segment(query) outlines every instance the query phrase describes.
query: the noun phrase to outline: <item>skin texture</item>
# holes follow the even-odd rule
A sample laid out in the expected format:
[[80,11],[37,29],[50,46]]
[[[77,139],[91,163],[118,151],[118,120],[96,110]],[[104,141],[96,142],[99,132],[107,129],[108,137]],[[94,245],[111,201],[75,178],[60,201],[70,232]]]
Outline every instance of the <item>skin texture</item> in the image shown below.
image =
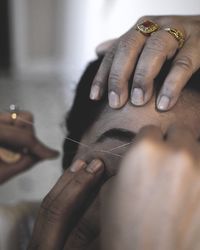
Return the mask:
[[[46,250],[58,250],[64,248],[66,239],[69,237],[75,225],[85,209],[86,200],[91,199],[91,189],[94,189],[100,181],[103,171],[103,163],[99,160],[94,160],[88,164],[82,161],[78,160],[73,163],[65,172],[54,187],[45,198],[42,203],[39,211],[37,220],[35,225],[33,234],[28,249],[31,250],[35,249]],[[72,249],[69,244],[68,243],[69,249]]]
[[[126,143],[121,141],[122,140],[107,139],[102,143],[95,143],[96,138],[97,138],[104,132],[114,127],[126,129],[132,131],[137,134],[141,128],[147,125],[154,125],[160,127],[163,132],[166,132],[167,129],[171,124],[178,123],[182,124],[192,129],[192,130],[196,135],[199,134],[200,125],[200,115],[198,111],[200,103],[199,98],[199,93],[193,93],[190,91],[185,90],[178,103],[171,111],[162,113],[158,112],[155,108],[155,97],[153,97],[149,103],[143,107],[133,107],[131,103],[127,103],[122,109],[118,110],[114,110],[107,105],[101,114],[98,119],[89,130],[82,139],[81,142],[87,145],[91,145],[91,148],[92,149],[80,146],[77,154],[75,158],[78,159],[89,160],[93,157],[97,157],[102,159],[105,163],[107,172],[109,176],[110,176],[116,173],[117,166],[119,165],[120,161],[119,157],[112,156],[108,154],[102,153],[94,150],[108,150]],[[128,149],[128,145],[127,147],[119,149],[112,151],[114,153],[123,155]]]
[[[108,86],[108,96],[110,107],[117,109],[125,105],[129,98],[133,105],[141,106],[148,102],[152,96],[153,90],[153,81],[160,71],[165,61],[172,58],[173,63],[171,69],[164,82],[156,101],[157,108],[162,111],[168,110],[174,106],[178,99],[181,91],[191,77],[200,67],[200,59],[199,55],[200,47],[200,16],[146,16],[139,19],[137,23],[141,23],[146,20],[151,20],[159,25],[160,29],[149,36],[145,36],[136,29],[136,23],[132,28],[117,39],[104,43],[97,48],[97,54],[105,56],[93,82],[90,94],[91,100],[100,100]],[[177,40],[170,34],[163,29],[168,27],[174,28],[182,32],[185,38],[185,43],[180,50]],[[130,95],[128,92],[128,82],[134,70]]]
[[46,146],[36,137],[34,129],[33,121],[33,117],[31,113],[27,112],[19,112],[16,120],[11,119],[11,115],[8,113],[0,113],[0,146],[9,150],[13,153],[14,152],[20,156],[16,162],[10,162],[10,163],[3,161],[3,158],[1,158],[0,163],[0,184],[6,181],[12,177],[22,172],[27,170],[34,165],[39,162],[48,159],[54,158],[58,156],[58,152]]
[[[90,250],[100,250],[100,241],[101,227],[104,227],[104,221],[100,224],[100,219],[99,214],[102,205],[101,201],[105,204],[107,197],[99,199],[99,194],[95,196],[95,199],[89,199],[89,208],[85,210],[81,209],[88,204],[88,194],[96,190],[99,184],[99,179],[92,179],[93,187],[88,184],[87,173],[80,178],[79,175],[83,170],[79,170],[73,175],[76,179],[70,182],[68,180],[72,177],[70,170],[66,170],[64,174],[44,200],[41,206],[41,212],[36,223],[29,249],[40,249],[44,250],[55,249],[63,249]],[[84,171],[91,164],[92,159],[101,159],[105,165],[105,170],[100,173],[104,180],[114,175],[119,171],[119,167],[123,168],[122,158],[117,157],[101,151],[108,150],[126,143],[124,141],[108,138],[101,142],[95,143],[96,139],[103,133],[113,127],[127,129],[137,134],[141,128],[147,125],[155,125],[162,129],[153,133],[150,131],[147,135],[154,139],[158,137],[156,134],[160,135],[167,132],[172,123],[178,123],[185,126],[179,135],[181,145],[184,135],[186,142],[197,140],[200,134],[199,94],[188,91],[184,91],[176,106],[170,111],[166,113],[160,113],[155,110],[155,99],[151,99],[149,103],[143,107],[137,108],[128,103],[121,109],[117,111],[112,109],[107,105],[97,120],[83,137],[80,142],[91,146],[89,147],[80,146],[73,162],[80,161],[85,163]],[[127,151],[132,147],[137,147],[139,140],[135,139],[134,146],[132,145],[112,151],[119,155],[124,156]],[[148,166],[154,169],[156,161],[148,161]],[[160,147],[160,144],[155,146],[154,156]],[[70,221],[74,215],[77,219],[76,221]],[[77,209],[82,212],[77,218]],[[174,143],[178,140],[174,134]],[[192,144],[192,150],[197,143],[197,142]],[[102,210],[106,213],[105,205]],[[171,172],[170,179],[173,172],[170,167]],[[175,179],[178,173],[175,172]],[[187,179],[187,171],[185,175]]]
[[199,236],[200,228],[199,224],[200,220],[200,203],[199,199],[200,193],[200,144],[193,132],[181,125],[170,127],[167,132],[165,137],[161,130],[152,126],[143,128],[136,138],[137,144],[130,149],[123,162],[118,175],[106,183],[103,187],[101,198],[102,207],[101,208],[102,234],[102,250],[116,250],[120,249],[129,250],[156,250],[160,249],[165,250],[196,250],[200,248]]

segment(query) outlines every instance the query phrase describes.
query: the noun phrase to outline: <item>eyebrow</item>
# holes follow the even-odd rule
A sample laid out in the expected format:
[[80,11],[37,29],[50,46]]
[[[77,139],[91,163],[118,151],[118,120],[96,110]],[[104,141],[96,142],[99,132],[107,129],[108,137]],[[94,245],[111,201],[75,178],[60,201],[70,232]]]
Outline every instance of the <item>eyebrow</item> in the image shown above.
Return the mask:
[[99,143],[104,141],[109,138],[111,139],[115,139],[125,142],[131,142],[134,138],[137,135],[132,131],[121,128],[113,128],[108,130],[103,133],[97,138],[96,143]]

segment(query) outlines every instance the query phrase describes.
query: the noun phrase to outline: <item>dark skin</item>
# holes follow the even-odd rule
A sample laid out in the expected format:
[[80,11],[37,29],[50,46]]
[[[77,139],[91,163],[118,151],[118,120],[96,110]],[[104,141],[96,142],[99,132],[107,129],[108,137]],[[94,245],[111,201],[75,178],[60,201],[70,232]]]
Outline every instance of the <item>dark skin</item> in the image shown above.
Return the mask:
[[[17,119],[13,120],[9,112],[5,113],[0,113],[0,146],[5,147],[11,151],[16,152],[20,155],[19,160],[13,163],[8,163],[1,160],[0,163],[0,184],[1,184],[18,174],[22,172],[27,170],[37,163],[44,160],[54,158],[58,156],[58,152],[46,146],[37,138],[34,130],[33,117],[31,113],[27,112],[19,112]],[[27,151],[24,154],[24,149]]]
[[45,198],[42,203],[40,208],[32,237],[28,249],[31,250],[35,249],[46,250],[73,249],[68,247],[69,245],[65,247],[66,242],[84,211],[86,201],[91,201],[91,190],[99,186],[104,169],[103,162],[97,159],[87,164],[86,162],[78,160],[73,163],[65,172],[54,187]]
[[[127,230],[132,226],[130,216],[134,218],[134,208],[136,214],[139,221],[149,222],[148,218],[154,216],[154,212],[164,208],[158,204],[165,204],[162,199],[166,200],[167,196],[162,194],[162,190],[168,189],[172,191],[171,185],[183,185],[185,188],[178,189],[179,195],[185,197],[184,203],[186,203],[181,210],[184,219],[185,215],[193,211],[192,206],[196,195],[188,200],[187,192],[191,193],[191,188],[198,196],[199,178],[197,178],[199,161],[199,151],[200,147],[196,137],[191,130],[184,127],[176,126],[171,126],[167,132],[167,142],[163,142],[164,135],[159,128],[153,126],[149,126],[141,129],[136,138],[136,143],[124,158],[120,173],[105,184],[101,193],[102,210],[103,216],[102,224],[103,228],[102,241],[102,250],[113,249],[133,249],[133,244],[132,237],[138,237],[134,243],[140,242],[141,237],[141,244],[151,239],[149,233],[145,237],[145,233],[141,235],[130,234],[134,230]],[[30,244],[28,249],[56,250],[61,249],[91,249],[100,249],[100,240],[98,237],[93,240],[90,236],[87,240],[82,233],[87,232],[87,230],[80,231],[76,229],[79,218],[83,213],[86,201],[90,200],[91,189],[98,187],[102,176],[104,167],[102,162],[97,159],[98,165],[94,170],[92,166],[95,162],[87,164],[83,161],[77,160],[72,165],[63,175],[42,202]],[[151,207],[145,217],[143,213],[139,216],[133,201],[130,190],[134,193],[134,197],[138,197],[143,197],[144,201],[149,201],[145,195],[148,190],[148,186],[143,181],[148,178],[151,180],[152,184],[160,194],[159,199],[159,203],[155,200],[156,206]],[[123,191],[123,195],[120,200],[126,202],[118,204],[119,211],[125,215],[119,217],[115,211],[116,205],[119,201],[119,199],[122,185],[126,185],[123,189],[127,188],[127,194]],[[152,243],[153,249],[161,249],[159,241],[143,245],[137,245],[137,249],[150,249]],[[164,209],[175,209],[177,217],[180,213],[180,208],[174,199],[174,205],[170,202],[166,204]],[[153,219],[153,223],[155,230],[163,226],[161,218],[157,217]],[[175,248],[167,248],[171,250],[177,248],[177,244],[181,247],[184,243],[185,232],[181,232],[179,239],[179,243],[174,244]],[[141,154],[143,161],[137,171],[138,165],[133,164]],[[169,245],[170,238],[166,238],[166,242],[162,240],[162,247]],[[170,217],[170,211],[167,223],[169,224],[174,221],[174,216]],[[130,235],[130,241],[124,241],[124,235]],[[117,233],[119,224],[122,231],[120,237]],[[165,159],[165,167],[161,168],[160,162]],[[161,181],[159,176],[163,176],[164,179],[169,178],[169,181]],[[117,218],[124,218],[124,220],[118,222]],[[158,180],[155,174],[159,170]],[[90,245],[82,244],[88,242],[90,238]],[[154,160],[148,161],[152,155]],[[178,176],[182,176],[180,184]],[[157,189],[157,182],[159,182],[159,189]],[[157,233],[151,231],[152,236]],[[138,187],[143,187],[143,191]],[[91,221],[95,217],[90,217]],[[177,233],[175,228],[173,233]],[[191,244],[195,246],[195,241]],[[140,176],[144,175],[145,179]],[[135,182],[132,181],[136,178]]]
[[[169,59],[174,60],[171,69],[164,82],[156,100],[157,110],[166,111],[172,108],[177,101],[183,88],[187,83],[190,78],[200,67],[200,59],[199,55],[200,47],[200,15],[195,16],[146,16],[139,19],[136,23],[140,23],[146,20],[151,20],[159,25],[160,29],[148,37],[136,30],[136,24],[129,30],[117,39],[103,44],[97,48],[97,54],[105,55],[100,67],[93,82],[90,94],[91,100],[100,100],[108,86],[108,98],[110,107],[117,109],[125,105],[129,98],[133,105],[137,106],[141,106],[145,104],[151,99],[153,92],[153,81],[160,71],[165,61]],[[185,38],[184,46],[179,50],[179,44],[173,36],[163,29],[169,27],[174,28],[182,32]],[[128,93],[128,82],[134,69],[135,71],[132,81],[131,94]]]
[[[80,159],[88,165],[94,159],[101,159],[105,164],[105,175],[109,176],[116,174],[120,166],[120,162],[119,158],[101,151],[108,150],[126,143],[124,140],[125,136],[114,138],[112,133],[104,133],[114,127],[125,129],[134,134],[138,134],[136,138],[140,138],[141,133],[139,132],[141,128],[148,124],[152,124],[161,128],[160,133],[166,134],[171,125],[178,121],[183,125],[184,123],[187,128],[181,135],[187,135],[186,130],[192,131],[193,136],[197,139],[200,134],[200,117],[198,112],[199,108],[199,94],[195,93],[191,95],[191,91],[185,91],[180,102],[176,106],[173,110],[164,114],[161,114],[155,110],[155,103],[153,100],[144,107],[138,108],[134,108],[128,103],[122,110],[118,111],[111,109],[107,106],[102,112],[98,119],[80,141],[85,144],[92,145],[90,149],[80,146],[74,161]],[[81,210],[79,199],[82,203],[81,206],[85,208],[85,203],[88,199],[88,190],[78,193],[74,193],[72,190],[76,189],[77,182],[72,182],[69,188],[70,194],[66,199],[59,199],[61,192],[56,191],[56,186],[63,186],[61,178],[50,193],[56,194],[55,200],[47,205],[38,218],[36,224],[34,232],[32,237],[30,249],[41,249],[45,250],[50,249],[55,249],[58,245],[60,250],[65,245],[65,249],[95,250],[100,249],[100,243],[99,238],[101,228],[105,225],[99,223],[99,212],[101,209],[101,202],[97,194],[95,202],[91,201],[91,206],[82,215],[76,223],[69,221],[68,213],[64,213],[66,217],[55,222],[50,216],[44,215],[53,209],[52,215],[57,214],[57,209],[59,214],[60,208],[66,208],[66,211],[72,211],[77,209],[77,205]],[[130,145],[124,148],[119,148],[115,151],[111,151],[123,156],[127,151]],[[37,229],[37,223],[41,228],[41,223],[48,226],[44,234]],[[67,182],[65,182],[70,170],[65,171],[63,179],[66,185],[66,193],[67,191]],[[176,137],[175,132],[173,136],[174,141],[181,141],[183,136]],[[84,187],[87,183],[87,178],[82,177],[81,182]],[[190,102],[189,109],[186,109],[188,102],[182,101],[186,99]],[[50,242],[49,248],[46,247],[46,242]],[[154,161],[148,161],[148,166],[152,163]],[[71,201],[74,201],[74,205],[73,210]],[[103,134],[107,138],[101,139]],[[135,146],[139,142],[135,139]],[[39,244],[40,248],[33,247]],[[78,175],[82,172],[77,172],[76,175]],[[68,230],[63,230],[66,226]],[[97,179],[96,186],[99,184]],[[80,199],[80,193],[83,199]],[[45,207],[42,204],[41,209]],[[57,228],[57,222],[60,225]],[[56,247],[54,241],[58,244]],[[184,109],[184,113],[180,112]],[[54,239],[51,242],[50,238]],[[150,136],[153,134],[149,132]]]

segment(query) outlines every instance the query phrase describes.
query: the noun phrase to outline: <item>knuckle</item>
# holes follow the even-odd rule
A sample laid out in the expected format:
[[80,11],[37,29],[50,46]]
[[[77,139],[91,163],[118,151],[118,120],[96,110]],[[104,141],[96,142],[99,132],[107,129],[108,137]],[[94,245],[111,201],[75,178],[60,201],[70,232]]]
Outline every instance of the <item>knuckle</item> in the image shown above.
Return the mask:
[[141,86],[144,90],[145,86],[145,81],[147,77],[147,70],[144,68],[138,68],[140,69],[136,69],[136,71],[134,75],[134,86]]
[[78,225],[74,232],[73,237],[76,243],[76,247],[82,247],[86,245],[95,237],[95,233],[92,227],[90,227],[90,222],[85,218],[83,218]]
[[40,211],[40,212],[47,221],[47,222],[52,223],[57,222],[59,218],[60,219],[62,215],[62,211],[61,210],[63,209],[59,209],[54,203],[52,199],[47,195],[43,200],[41,204]]
[[43,200],[41,204],[41,206],[43,209],[47,209],[49,207],[53,200],[53,195],[50,193],[46,195]]
[[160,33],[156,33],[156,32],[150,37],[151,38],[147,40],[146,46],[145,46],[148,51],[154,53],[160,52],[158,53],[163,54],[166,49],[167,45],[165,41],[165,38],[164,40]]
[[92,179],[93,178],[92,174],[84,174],[84,176],[82,175],[77,175],[74,179],[74,185],[79,186],[81,188],[85,187]]
[[114,57],[115,53],[115,48],[114,47],[108,51],[105,56],[103,60],[103,63],[108,64],[110,64],[112,61]]
[[109,76],[109,89],[112,90],[116,90],[114,91],[120,92],[121,90],[120,83],[121,83],[123,79],[121,79],[120,75],[118,73],[112,72],[111,72]]
[[83,186],[84,184],[84,183],[83,179],[79,178],[80,177],[76,177],[74,180],[74,184],[77,186]]
[[160,95],[164,95],[170,97],[172,99],[173,99],[177,98],[179,93],[178,90],[177,86],[174,84],[174,80],[173,82],[170,78],[170,80],[166,81],[160,93]]
[[126,34],[119,40],[118,45],[117,47],[118,51],[123,51],[123,53],[129,54],[131,50],[138,47],[139,46],[139,42],[137,38],[137,37],[132,35],[132,31],[130,31]]
[[59,221],[59,220],[62,216],[62,213],[58,210],[55,208],[51,206],[50,207],[45,209],[43,215],[46,219],[48,223],[52,223],[53,224]]
[[184,56],[183,56],[174,60],[174,65],[184,70],[188,71],[192,71],[194,67],[193,68],[193,63],[191,58],[189,58],[191,57],[186,55]]

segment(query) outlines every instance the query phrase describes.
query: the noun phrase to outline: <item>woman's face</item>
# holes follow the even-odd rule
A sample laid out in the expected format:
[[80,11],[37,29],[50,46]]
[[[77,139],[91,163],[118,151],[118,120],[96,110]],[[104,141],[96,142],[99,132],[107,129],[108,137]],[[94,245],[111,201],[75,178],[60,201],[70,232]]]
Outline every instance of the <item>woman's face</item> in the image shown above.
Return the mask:
[[96,121],[82,138],[81,143],[88,145],[88,147],[84,146],[79,146],[75,159],[82,159],[86,161],[89,161],[95,157],[102,159],[105,164],[107,174],[110,176],[116,173],[123,155],[134,141],[135,136],[141,128],[147,125],[155,125],[161,128],[164,133],[170,125],[175,123],[183,124],[190,128],[198,137],[200,134],[200,114],[199,110],[200,104],[200,94],[198,93],[191,94],[191,92],[187,90],[182,95],[176,106],[169,112],[162,113],[155,110],[155,99],[153,98],[149,103],[142,107],[134,107],[132,104],[128,103],[120,110],[112,110],[108,105],[104,108]]
[[[127,103],[121,110],[114,110],[106,106],[98,118],[81,140],[82,146],[80,145],[74,160],[77,159],[82,159],[88,162],[95,158],[99,158],[104,161],[107,174],[109,176],[116,174],[119,167],[121,159],[128,149],[131,143],[134,143],[134,137],[143,126],[150,125],[155,125],[161,128],[164,133],[170,125],[174,123],[179,123],[184,124],[192,129],[192,130],[198,137],[200,134],[200,114],[199,110],[200,104],[200,94],[191,95],[189,91],[185,92],[181,99],[171,111],[164,113],[157,112],[155,109],[155,99],[153,99],[145,106],[139,108]],[[101,203],[98,194],[95,200],[83,217],[79,224],[77,231],[79,232],[86,228],[86,232],[92,232],[93,237],[95,237],[94,244],[91,249],[99,249],[98,238],[100,233],[99,210],[100,212]],[[78,247],[85,245],[85,240],[83,243],[78,241],[72,237],[69,241],[73,244]],[[83,239],[87,239],[87,237],[83,237]],[[119,146],[127,145],[123,147]]]

